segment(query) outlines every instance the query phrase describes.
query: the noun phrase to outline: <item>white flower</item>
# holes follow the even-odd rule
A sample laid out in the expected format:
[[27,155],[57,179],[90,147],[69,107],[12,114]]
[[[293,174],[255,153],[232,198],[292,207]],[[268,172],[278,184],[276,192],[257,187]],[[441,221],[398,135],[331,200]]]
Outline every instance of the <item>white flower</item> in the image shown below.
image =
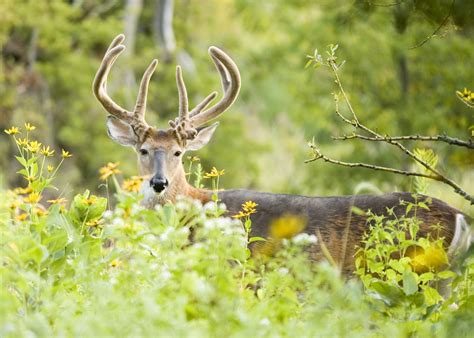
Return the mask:
[[270,321],[269,319],[265,317],[266,318],[264,318],[260,320],[260,324],[264,326],[268,326],[270,325]]
[[208,219],[204,221],[204,228],[211,230],[212,229],[220,229],[225,230],[233,225],[229,218],[220,217],[218,218],[214,218]]
[[107,210],[103,213],[102,217],[105,219],[108,219],[112,217],[113,216],[113,212],[111,210]]
[[203,206],[204,211],[212,211],[212,212],[216,210],[216,203],[212,201],[208,202]]
[[172,276],[171,272],[169,270],[165,269],[161,272],[160,278],[161,277],[162,280],[169,280]]
[[197,242],[198,243],[194,243],[192,246],[196,249],[200,249],[204,247],[205,246],[201,243]]
[[282,267],[277,270],[281,275],[287,275],[289,272],[290,271],[286,268]]
[[166,228],[164,232],[160,235],[160,239],[161,241],[165,241],[168,240],[169,234],[173,232],[174,228],[170,226]]
[[124,226],[124,222],[122,218],[114,218],[112,222],[113,225],[118,226]]
[[202,204],[200,200],[198,200],[194,199],[193,202],[194,207],[200,209],[202,208]]
[[183,200],[181,199],[175,203],[175,207],[178,211],[179,210],[185,211],[188,210],[189,206],[190,205]]
[[292,242],[297,245],[304,245],[313,244],[317,243],[317,238],[314,234],[300,233],[292,238]]
[[131,210],[132,215],[133,215],[144,209],[140,204],[133,204]]

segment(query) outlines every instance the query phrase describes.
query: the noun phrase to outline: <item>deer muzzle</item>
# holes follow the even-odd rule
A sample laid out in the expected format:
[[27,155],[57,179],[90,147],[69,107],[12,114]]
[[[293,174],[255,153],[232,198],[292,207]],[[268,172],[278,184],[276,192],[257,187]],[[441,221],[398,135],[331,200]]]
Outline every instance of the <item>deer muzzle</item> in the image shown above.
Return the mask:
[[169,184],[168,180],[165,175],[165,161],[166,155],[164,151],[157,151],[154,156],[155,168],[155,172],[154,176],[150,179],[150,185],[156,193],[161,193],[167,188]]

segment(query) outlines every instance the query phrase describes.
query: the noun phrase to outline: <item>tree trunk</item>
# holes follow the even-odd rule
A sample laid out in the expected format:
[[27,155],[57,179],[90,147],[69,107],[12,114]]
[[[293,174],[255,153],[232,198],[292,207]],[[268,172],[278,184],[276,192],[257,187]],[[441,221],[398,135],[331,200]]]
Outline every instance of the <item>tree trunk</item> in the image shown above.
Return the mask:
[[171,62],[173,54],[176,48],[176,43],[173,28],[173,0],[157,0],[156,2],[154,19],[153,20],[153,29],[154,37],[157,43],[163,50],[163,54],[164,62]]
[[[127,48],[124,52],[125,60],[130,59],[134,54],[136,37],[139,18],[143,7],[143,3],[142,0],[127,0],[125,9],[124,28],[124,32],[127,40],[125,41]],[[136,82],[132,67],[127,67],[124,74],[125,86],[125,91],[126,107],[133,107],[135,103],[135,98],[133,94],[135,92]]]

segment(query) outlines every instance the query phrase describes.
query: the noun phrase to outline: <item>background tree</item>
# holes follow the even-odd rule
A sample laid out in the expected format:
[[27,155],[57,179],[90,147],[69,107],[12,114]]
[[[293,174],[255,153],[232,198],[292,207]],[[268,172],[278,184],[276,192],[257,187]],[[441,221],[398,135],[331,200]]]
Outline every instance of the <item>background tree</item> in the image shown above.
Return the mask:
[[[432,1],[428,7],[424,1],[409,0],[397,2],[341,1],[283,1],[259,2],[243,0],[171,1],[23,1],[0,1],[2,20],[0,27],[0,127],[4,129],[27,120],[35,123],[56,146],[71,150],[75,154],[67,169],[67,182],[58,183],[67,194],[75,184],[95,190],[99,187],[97,170],[108,161],[121,161],[125,174],[136,173],[134,155],[109,141],[105,132],[105,114],[92,95],[90,86],[96,69],[110,38],[127,29],[128,58],[118,61],[108,89],[120,104],[128,107],[137,90],[134,80],[153,57],[161,60],[150,87],[149,110],[150,122],[164,126],[177,110],[177,95],[174,79],[174,63],[183,63],[191,103],[196,102],[212,90],[218,89],[219,82],[208,60],[207,46],[216,45],[228,51],[240,66],[243,79],[242,93],[233,109],[226,113],[212,143],[199,154],[205,167],[215,166],[226,169],[222,187],[238,186],[270,191],[309,194],[353,193],[361,182],[381,190],[411,190],[412,180],[375,173],[369,176],[364,170],[348,170],[319,163],[308,167],[302,164],[310,155],[304,144],[314,137],[332,157],[374,162],[388,166],[401,163],[404,167],[412,165],[377,144],[333,143],[330,135],[345,133],[337,122],[330,93],[334,88],[330,75],[323,72],[317,75],[304,70],[305,56],[332,43],[339,43],[340,58],[348,61],[351,66],[341,70],[353,105],[364,120],[392,135],[419,133],[425,135],[448,134],[464,139],[469,138],[472,113],[453,93],[471,86],[474,73],[468,63],[473,58],[472,23],[469,19],[473,4],[469,1]],[[464,187],[473,179],[473,156],[462,151],[450,151],[441,146],[437,150],[442,160],[439,165]],[[5,187],[14,184],[9,142],[0,142],[0,165]],[[466,202],[435,184],[429,192],[461,207]],[[168,32],[168,42],[160,41],[157,25],[162,6],[173,4],[172,22],[169,8],[160,27]],[[413,48],[437,31],[436,35],[420,46]],[[174,34],[176,48],[172,47],[171,28]]]

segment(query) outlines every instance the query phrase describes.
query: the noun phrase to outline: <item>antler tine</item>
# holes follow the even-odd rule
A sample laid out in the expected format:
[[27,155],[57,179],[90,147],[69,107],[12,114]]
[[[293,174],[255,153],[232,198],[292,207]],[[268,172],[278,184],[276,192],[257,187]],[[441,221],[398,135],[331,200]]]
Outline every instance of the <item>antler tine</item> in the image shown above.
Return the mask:
[[190,117],[192,117],[199,113],[208,106],[211,101],[214,100],[217,95],[217,92],[213,92],[209,95],[194,108],[192,110],[189,114]]
[[182,74],[181,67],[177,65],[176,70],[176,79],[179,96],[179,121],[183,121],[188,119],[188,99],[186,87],[183,79]]
[[224,96],[218,103],[206,110],[199,113],[199,110],[204,108],[214,98],[213,93],[209,96],[194,109],[191,113],[191,123],[194,128],[198,127],[212,119],[216,118],[226,110],[235,100],[239,92],[241,83],[240,74],[238,68],[229,56],[217,47],[213,46],[209,48],[209,53],[220,75],[222,84],[224,91]]
[[111,99],[107,93],[106,89],[107,77],[111,67],[120,53],[124,52],[125,46],[121,45],[111,46],[119,39],[115,38],[104,57],[100,66],[97,72],[93,82],[93,91],[95,95],[106,111],[120,119],[129,119],[132,114],[117,104]]
[[158,63],[158,59],[154,59],[147,68],[144,73],[140,85],[139,90],[135,107],[134,112],[138,118],[144,122],[144,118],[146,110],[147,98],[148,89],[150,80],[155,70]]

